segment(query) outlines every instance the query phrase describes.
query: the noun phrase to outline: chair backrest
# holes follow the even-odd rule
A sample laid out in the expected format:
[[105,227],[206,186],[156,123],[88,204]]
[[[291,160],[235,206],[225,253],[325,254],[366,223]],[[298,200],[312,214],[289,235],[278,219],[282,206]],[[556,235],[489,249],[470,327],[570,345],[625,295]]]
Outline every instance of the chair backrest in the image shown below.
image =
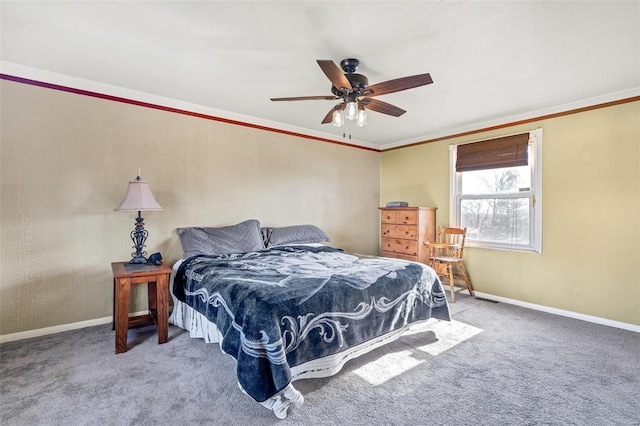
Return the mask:
[[466,228],[438,227],[437,234],[437,241],[440,243],[444,243],[458,246],[455,248],[445,248],[436,250],[436,256],[443,256],[461,260],[463,256],[464,246],[466,235]]

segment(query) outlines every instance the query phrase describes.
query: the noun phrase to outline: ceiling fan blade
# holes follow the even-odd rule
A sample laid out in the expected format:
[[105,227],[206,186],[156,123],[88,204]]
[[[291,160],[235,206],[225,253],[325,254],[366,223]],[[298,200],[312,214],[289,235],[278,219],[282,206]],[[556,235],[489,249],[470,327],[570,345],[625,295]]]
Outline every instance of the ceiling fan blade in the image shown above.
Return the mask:
[[333,121],[333,113],[340,110],[344,109],[344,103],[341,103],[334,106],[323,119],[321,123],[322,124],[332,123]]
[[364,98],[358,102],[363,105],[367,109],[396,117],[398,117],[405,113],[406,111],[400,108],[385,102],[376,99],[368,98]]
[[271,97],[271,101],[289,101],[310,100],[334,100],[339,99],[335,96],[325,96],[322,95],[318,96],[314,96],[294,97],[272,98]]
[[401,91],[429,84],[434,83],[429,73],[425,74],[422,74],[390,80],[372,85],[367,87],[364,94],[368,96],[377,96]]
[[323,119],[321,123],[321,124],[325,124],[330,123],[333,121],[333,114],[336,108],[334,106]]
[[318,64],[327,77],[332,82],[333,86],[339,90],[347,90],[348,93],[352,93],[353,89],[350,82],[345,76],[342,71],[333,61],[329,60],[317,60]]

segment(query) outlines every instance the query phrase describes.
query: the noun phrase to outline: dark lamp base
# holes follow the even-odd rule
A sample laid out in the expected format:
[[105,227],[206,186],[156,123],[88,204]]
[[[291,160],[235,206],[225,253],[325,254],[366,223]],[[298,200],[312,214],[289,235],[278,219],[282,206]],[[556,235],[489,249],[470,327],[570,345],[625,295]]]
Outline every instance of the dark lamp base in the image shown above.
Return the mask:
[[144,251],[145,243],[148,233],[144,228],[144,220],[141,216],[141,212],[139,210],[138,215],[136,219],[136,224],[135,229],[131,232],[130,236],[134,244],[133,248],[136,250],[132,254],[131,252],[132,258],[129,262],[129,264],[144,264],[148,263],[148,262],[145,256],[147,251]]

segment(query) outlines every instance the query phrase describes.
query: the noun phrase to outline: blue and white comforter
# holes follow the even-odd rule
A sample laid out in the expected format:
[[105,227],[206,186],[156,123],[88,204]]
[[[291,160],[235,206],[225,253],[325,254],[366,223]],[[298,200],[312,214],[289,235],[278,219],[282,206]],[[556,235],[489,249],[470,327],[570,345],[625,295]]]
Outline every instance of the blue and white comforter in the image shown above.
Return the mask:
[[288,246],[247,253],[210,256],[195,256],[185,260],[178,270],[174,280],[174,295],[215,324],[222,335],[221,349],[236,358],[238,383],[256,401],[265,401],[285,388],[291,381],[291,367],[343,351],[403,327],[410,323],[431,318],[449,320],[449,310],[440,282],[431,268],[417,263],[385,258],[356,256],[331,247]]

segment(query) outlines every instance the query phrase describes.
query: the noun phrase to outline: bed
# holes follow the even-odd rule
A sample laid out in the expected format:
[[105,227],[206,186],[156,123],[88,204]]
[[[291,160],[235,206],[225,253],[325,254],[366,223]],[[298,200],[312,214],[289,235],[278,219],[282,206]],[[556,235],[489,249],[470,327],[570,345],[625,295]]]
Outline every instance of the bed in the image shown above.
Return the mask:
[[179,230],[185,256],[173,266],[172,289],[174,308],[169,322],[189,331],[191,336],[218,343],[222,351],[235,359],[238,384],[241,390],[270,410],[279,418],[285,418],[290,406],[301,405],[304,399],[291,383],[298,379],[329,376],[337,373],[346,362],[398,338],[408,326],[431,318],[449,320],[448,305],[440,282],[431,267],[414,262],[354,254],[322,244],[330,239],[320,228],[309,225],[278,228],[261,228],[258,221],[253,220],[226,228],[183,228]]

